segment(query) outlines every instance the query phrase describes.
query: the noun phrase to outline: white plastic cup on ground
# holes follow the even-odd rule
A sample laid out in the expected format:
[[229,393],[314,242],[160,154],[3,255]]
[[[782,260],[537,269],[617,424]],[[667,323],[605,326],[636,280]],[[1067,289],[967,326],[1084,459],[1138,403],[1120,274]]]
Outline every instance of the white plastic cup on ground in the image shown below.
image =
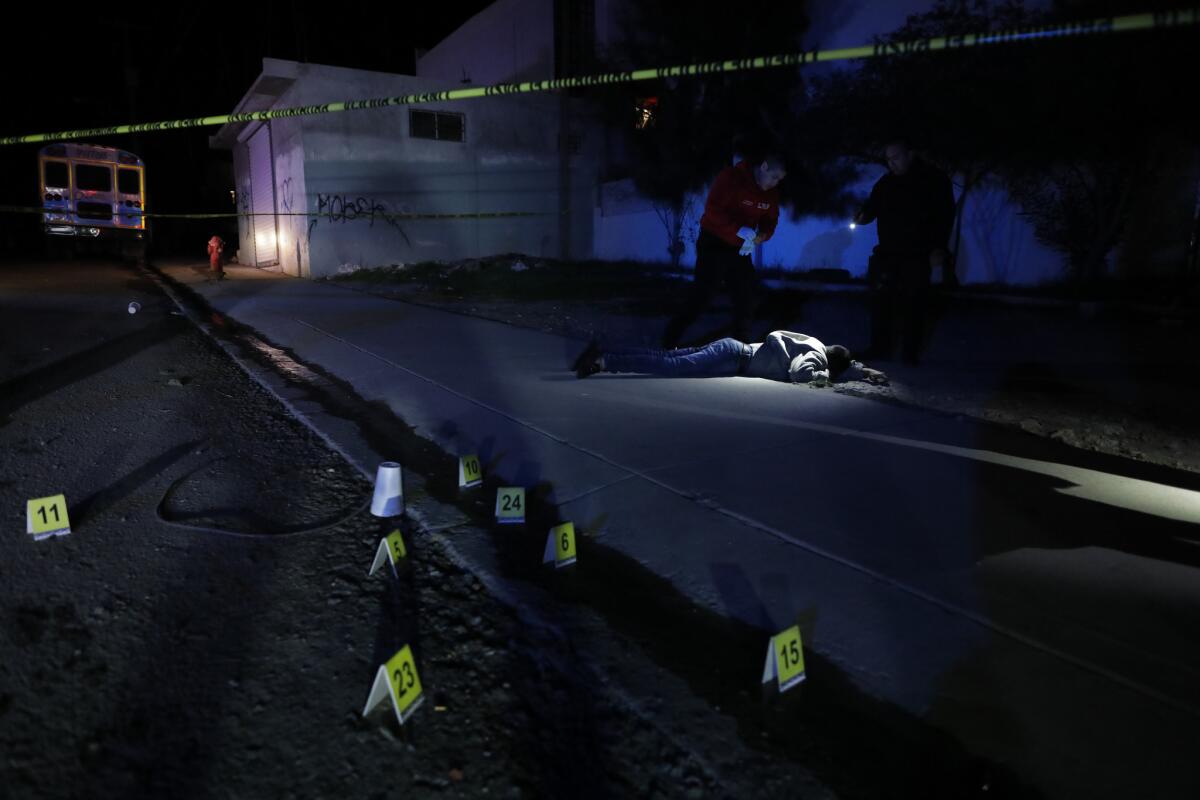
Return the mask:
[[401,465],[395,462],[384,462],[378,465],[373,498],[371,506],[371,512],[374,516],[385,517],[397,516],[403,513],[403,499]]
[[128,306],[128,313],[132,315],[137,313],[141,308],[140,304],[136,301],[131,301]]

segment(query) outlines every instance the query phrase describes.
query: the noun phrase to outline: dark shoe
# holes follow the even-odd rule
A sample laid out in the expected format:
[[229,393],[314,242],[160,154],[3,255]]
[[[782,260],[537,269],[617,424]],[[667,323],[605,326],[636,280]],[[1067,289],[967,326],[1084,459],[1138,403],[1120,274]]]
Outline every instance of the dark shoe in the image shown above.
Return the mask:
[[582,379],[601,371],[601,368],[598,362],[601,355],[601,350],[597,342],[592,340],[574,362],[572,366],[577,378]]

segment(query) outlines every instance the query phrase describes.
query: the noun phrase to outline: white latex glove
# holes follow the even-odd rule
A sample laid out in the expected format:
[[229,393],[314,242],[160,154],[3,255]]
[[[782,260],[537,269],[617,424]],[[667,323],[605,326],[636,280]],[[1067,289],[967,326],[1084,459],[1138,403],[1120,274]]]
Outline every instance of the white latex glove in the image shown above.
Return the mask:
[[739,251],[739,256],[747,256],[752,255],[754,248],[753,239],[746,239]]
[[744,240],[749,241],[753,241],[756,236],[756,231],[747,227],[741,227],[738,232],[738,236]]
[[864,379],[868,382],[875,385],[887,385],[889,380],[885,373],[881,371],[864,367],[863,369]]

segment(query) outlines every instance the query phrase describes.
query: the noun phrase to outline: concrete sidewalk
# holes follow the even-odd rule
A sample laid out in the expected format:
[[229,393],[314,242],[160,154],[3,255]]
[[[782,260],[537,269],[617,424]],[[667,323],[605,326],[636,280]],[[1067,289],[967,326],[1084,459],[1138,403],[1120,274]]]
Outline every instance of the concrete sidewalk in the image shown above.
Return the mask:
[[[596,540],[648,566],[697,603],[760,628],[765,637],[802,619],[806,646],[838,665],[857,685],[951,733],[973,752],[1004,763],[1051,797],[1200,796],[1200,778],[1190,764],[1200,707],[1200,573],[1186,555],[1200,528],[1200,478],[1074,450],[1052,441],[826,391],[751,379],[668,380],[604,374],[579,382],[566,370],[580,343],[547,334],[373,297],[336,286],[235,266],[226,282],[207,282],[205,265],[174,265],[160,270],[269,342],[351,384],[364,400],[383,402],[419,433],[453,454],[478,453],[494,474],[512,485],[542,486],[563,517],[598,532]],[[497,560],[492,540],[460,543],[480,570]]]

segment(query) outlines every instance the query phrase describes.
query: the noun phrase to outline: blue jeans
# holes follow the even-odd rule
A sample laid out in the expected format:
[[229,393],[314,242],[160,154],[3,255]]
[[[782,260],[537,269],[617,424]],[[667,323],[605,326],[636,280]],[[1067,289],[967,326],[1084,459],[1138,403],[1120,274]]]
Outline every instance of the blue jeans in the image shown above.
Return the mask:
[[751,346],[733,338],[724,338],[702,347],[684,348],[669,350],[660,350],[645,348],[634,348],[603,353],[605,371],[643,373],[671,377],[720,377],[735,376],[744,372],[752,354]]
[[696,258],[693,283],[686,293],[680,310],[669,322],[663,334],[663,347],[670,348],[677,344],[685,331],[710,305],[714,296],[724,285],[730,296],[734,312],[734,325],[732,329],[734,336],[748,337],[754,310],[757,281],[751,256],[739,256],[739,245],[731,245],[709,231],[701,229],[696,245]]

